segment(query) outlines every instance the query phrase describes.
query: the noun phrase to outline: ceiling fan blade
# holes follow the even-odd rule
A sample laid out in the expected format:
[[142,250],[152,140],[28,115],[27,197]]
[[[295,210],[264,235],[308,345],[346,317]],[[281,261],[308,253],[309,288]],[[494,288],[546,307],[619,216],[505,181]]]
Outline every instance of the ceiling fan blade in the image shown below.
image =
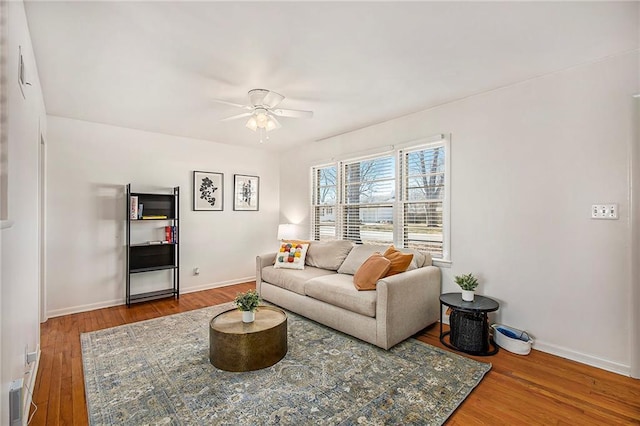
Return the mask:
[[246,112],[248,113],[243,113],[228,117],[220,120],[222,122],[229,121],[241,118],[246,117],[253,115],[253,112]]
[[300,118],[313,118],[313,112],[311,111],[298,110],[284,109],[273,109],[272,111],[275,115],[283,117]]
[[273,108],[280,104],[285,97],[282,95],[278,93],[271,91],[269,91],[265,96],[262,102],[263,104],[264,105],[270,107],[268,108]]
[[244,109],[252,109],[252,107],[251,106],[239,104],[223,100],[219,99],[210,99],[214,102],[222,104],[236,107]]

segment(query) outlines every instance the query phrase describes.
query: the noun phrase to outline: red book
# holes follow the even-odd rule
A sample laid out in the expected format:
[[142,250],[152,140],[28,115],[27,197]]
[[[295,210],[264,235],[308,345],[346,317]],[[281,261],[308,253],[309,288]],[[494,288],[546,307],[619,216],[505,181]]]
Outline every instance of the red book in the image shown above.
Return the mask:
[[167,242],[171,243],[173,242],[172,235],[172,227],[170,226],[165,226],[165,237]]

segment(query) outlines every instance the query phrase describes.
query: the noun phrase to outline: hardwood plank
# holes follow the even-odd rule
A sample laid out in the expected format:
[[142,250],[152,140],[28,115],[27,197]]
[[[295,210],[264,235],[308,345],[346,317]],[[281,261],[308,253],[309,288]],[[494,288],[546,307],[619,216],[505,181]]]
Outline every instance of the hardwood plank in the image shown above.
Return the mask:
[[81,356],[72,357],[71,391],[72,413],[72,423],[75,425],[84,425],[88,416],[86,405],[86,400],[84,390],[84,380],[82,359]]
[[[579,425],[640,424],[640,381],[534,350],[527,356],[519,356],[503,350],[491,357],[467,357],[492,364],[492,369],[449,419],[447,425],[539,424]],[[162,299],[134,305],[130,308],[120,306],[50,319],[41,326],[41,359],[34,391],[34,402],[39,406],[30,425],[50,425],[63,424],[86,425],[88,421],[81,354],[80,337],[82,333],[215,305],[233,300],[236,294],[256,287],[254,282],[241,284],[181,295],[180,299]],[[439,342],[439,327],[436,323],[414,336],[424,342],[450,351]]]
[[46,425],[51,426],[59,425],[60,419],[60,401],[63,396],[62,391],[61,383],[62,353],[54,354],[51,372],[51,382],[49,392],[47,412]]

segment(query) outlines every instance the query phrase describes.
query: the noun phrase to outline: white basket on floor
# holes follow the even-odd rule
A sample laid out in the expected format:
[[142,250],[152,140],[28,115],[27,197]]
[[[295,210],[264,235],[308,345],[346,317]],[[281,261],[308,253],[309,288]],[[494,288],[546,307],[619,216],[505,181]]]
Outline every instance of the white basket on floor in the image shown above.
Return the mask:
[[494,342],[499,346],[513,353],[521,355],[526,355],[530,353],[531,347],[534,342],[533,338],[525,331],[520,330],[500,324],[492,324]]

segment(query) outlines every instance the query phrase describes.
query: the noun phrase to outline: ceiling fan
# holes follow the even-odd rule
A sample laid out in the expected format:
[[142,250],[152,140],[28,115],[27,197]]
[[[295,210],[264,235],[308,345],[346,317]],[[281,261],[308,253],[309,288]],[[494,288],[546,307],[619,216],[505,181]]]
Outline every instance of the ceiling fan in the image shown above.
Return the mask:
[[246,117],[250,117],[244,126],[254,131],[260,129],[262,139],[262,131],[268,132],[282,127],[276,117],[297,118],[309,118],[313,117],[313,112],[309,111],[288,109],[276,108],[285,98],[283,95],[266,89],[253,89],[248,92],[248,96],[250,105],[244,105],[217,99],[213,99],[213,101],[223,104],[241,108],[250,111],[222,119],[221,121],[229,121]]

